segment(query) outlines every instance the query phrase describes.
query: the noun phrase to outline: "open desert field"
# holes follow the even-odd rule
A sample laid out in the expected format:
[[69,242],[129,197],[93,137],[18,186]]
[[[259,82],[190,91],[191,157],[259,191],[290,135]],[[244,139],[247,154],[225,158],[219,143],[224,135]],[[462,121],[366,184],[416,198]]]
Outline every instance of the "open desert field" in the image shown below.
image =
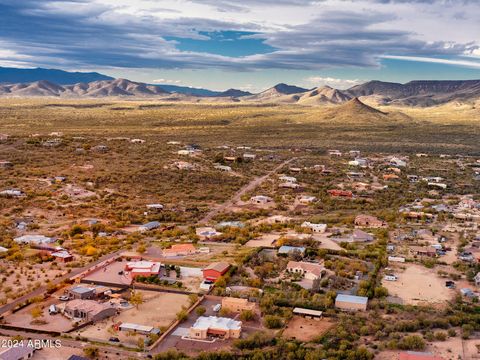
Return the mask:
[[396,270],[395,273],[398,277],[398,281],[383,281],[383,285],[387,288],[390,295],[397,296],[401,298],[405,304],[415,305],[428,303],[433,304],[441,304],[449,300],[454,296],[454,292],[445,286],[445,280],[438,277],[435,270],[426,268],[424,266],[415,264],[405,264],[406,268],[403,272],[400,270]]
[[333,322],[329,320],[324,318],[317,320],[307,319],[300,316],[294,316],[288,323],[282,335],[286,339],[294,339],[306,342],[314,340],[322,335],[335,325]]
[[[480,116],[478,109],[451,108],[448,112],[443,108],[414,109],[388,108],[389,113],[408,112],[401,120],[372,121],[371,114],[358,109],[340,109],[336,112],[329,107],[306,107],[286,105],[250,104],[210,104],[160,103],[153,100],[135,101],[125,101],[112,99],[108,101],[93,100],[41,99],[0,99],[0,116],[2,120],[2,131],[19,136],[28,136],[35,133],[46,134],[59,131],[70,136],[84,136],[103,133],[107,136],[147,137],[152,136],[165,142],[172,140],[187,142],[194,141],[216,146],[232,142],[242,144],[247,138],[250,145],[264,147],[301,146],[319,148],[341,147],[345,146],[378,151],[407,150],[411,151],[476,152],[476,140],[479,133],[478,120]],[[228,177],[233,181],[238,177]]]

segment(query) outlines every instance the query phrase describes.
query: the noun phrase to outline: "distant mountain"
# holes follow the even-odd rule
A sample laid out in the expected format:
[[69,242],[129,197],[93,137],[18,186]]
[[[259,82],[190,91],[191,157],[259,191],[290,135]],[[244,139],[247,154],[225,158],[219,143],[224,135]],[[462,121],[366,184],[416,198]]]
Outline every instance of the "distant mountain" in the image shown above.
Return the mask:
[[[287,102],[285,96],[285,95],[289,95],[301,93],[308,91],[308,89],[282,83],[280,83],[258,94],[250,96],[244,98],[244,100],[259,101],[274,101],[279,99],[284,100],[281,102]],[[294,97],[292,102],[296,101]]]
[[130,96],[141,97],[164,96],[170,94],[166,91],[158,86],[135,82],[123,79],[110,80],[96,81],[88,83],[79,83],[71,85],[60,85],[44,80],[26,84],[6,84],[0,85],[0,95],[14,97],[36,97],[40,96],[63,97],[107,97]]
[[95,72],[71,72],[55,69],[34,68],[30,69],[14,68],[0,67],[0,83],[30,83],[43,80],[62,85],[73,84],[83,82],[89,82],[103,80],[111,80],[114,78]]
[[466,80],[436,81],[425,80],[421,81],[412,81],[405,84],[393,83],[377,81],[372,81],[352,87],[344,92],[354,97],[373,97],[378,104],[385,104],[415,106],[431,106],[446,103],[452,101],[459,101],[464,102],[473,101],[480,98],[480,80]]
[[232,89],[229,89],[216,95],[216,96],[221,97],[233,97],[237,98],[239,97],[248,96],[252,95],[252,93],[245,91],[240,90],[231,88]]
[[336,106],[331,106],[320,108],[322,110],[318,114],[319,117],[325,120],[331,119],[333,121],[347,123],[355,123],[359,122],[364,123],[370,123],[374,124],[380,122],[382,123],[387,122],[391,122],[397,124],[401,124],[407,121],[413,121],[411,118],[402,112],[394,111],[386,113],[365,104],[357,98],[354,98],[344,103]]
[[298,100],[298,103],[306,105],[330,104],[339,104],[347,101],[353,98],[348,94],[336,89],[326,86],[322,87],[318,87],[301,95]]

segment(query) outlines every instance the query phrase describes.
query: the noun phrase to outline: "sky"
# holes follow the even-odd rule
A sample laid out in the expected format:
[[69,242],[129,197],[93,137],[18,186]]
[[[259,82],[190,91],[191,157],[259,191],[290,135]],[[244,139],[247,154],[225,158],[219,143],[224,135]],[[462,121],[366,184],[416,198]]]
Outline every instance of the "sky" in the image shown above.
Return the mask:
[[234,87],[256,93],[280,82],[309,88],[326,85],[342,89],[370,80],[405,82],[412,80],[480,79],[480,0],[185,0],[79,0],[63,1],[41,0],[0,0],[0,66],[25,68],[40,67],[79,71],[97,71],[111,76],[144,82],[209,88],[216,91]]

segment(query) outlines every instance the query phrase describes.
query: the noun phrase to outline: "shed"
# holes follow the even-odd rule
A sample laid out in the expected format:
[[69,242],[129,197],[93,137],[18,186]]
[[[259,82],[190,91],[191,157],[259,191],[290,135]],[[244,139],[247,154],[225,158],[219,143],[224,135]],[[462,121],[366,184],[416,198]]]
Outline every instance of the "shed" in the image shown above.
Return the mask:
[[364,311],[367,309],[368,299],[367,297],[358,296],[342,294],[338,294],[335,301],[335,307],[342,310],[353,311],[357,311],[361,310]]

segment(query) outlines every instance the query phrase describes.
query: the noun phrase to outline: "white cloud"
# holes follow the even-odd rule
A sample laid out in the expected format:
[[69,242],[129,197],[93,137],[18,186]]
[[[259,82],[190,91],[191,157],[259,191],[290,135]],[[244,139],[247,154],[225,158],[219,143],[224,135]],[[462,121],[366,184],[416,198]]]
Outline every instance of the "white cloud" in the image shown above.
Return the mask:
[[365,80],[353,79],[343,79],[330,77],[312,76],[305,79],[304,80],[311,85],[318,86],[324,86],[326,85],[334,88],[341,89],[346,89],[351,87],[365,82]]
[[446,59],[426,57],[412,56],[398,56],[384,55],[383,58],[388,59],[395,59],[407,61],[423,62],[430,63],[434,63],[451,65],[458,66],[473,68],[480,68],[480,61],[476,61],[457,59]]
[[152,83],[159,84],[179,84],[183,82],[181,80],[173,79],[165,79],[162,78],[158,79],[152,80]]

